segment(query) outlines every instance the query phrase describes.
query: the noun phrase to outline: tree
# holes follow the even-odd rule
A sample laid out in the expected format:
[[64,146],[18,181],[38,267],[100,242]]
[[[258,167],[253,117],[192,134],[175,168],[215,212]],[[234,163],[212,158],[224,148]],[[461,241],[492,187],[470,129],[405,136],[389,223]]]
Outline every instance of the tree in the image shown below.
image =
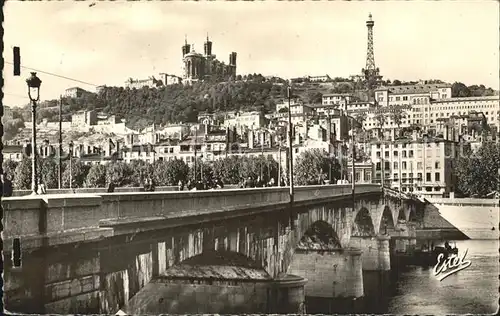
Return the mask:
[[133,182],[132,180],[134,172],[130,166],[130,165],[121,161],[117,161],[115,162],[111,162],[106,165],[106,183],[114,182],[116,186],[120,187],[127,186],[132,186]]
[[215,177],[219,177],[225,184],[238,184],[241,179],[239,168],[240,162],[241,159],[237,156],[231,156],[226,158],[214,161],[213,165],[213,169]]
[[58,188],[59,183],[58,174],[58,166],[55,159],[51,158],[45,158],[37,160],[39,163],[38,168],[42,182],[44,183],[47,189]]
[[152,171],[153,173],[153,178],[157,185],[166,186],[177,185],[179,181],[187,182],[187,178],[189,170],[189,168],[186,163],[182,160],[178,159],[167,161],[156,161],[153,165]]
[[471,93],[468,87],[464,84],[460,82],[456,82],[454,83],[453,83],[451,88],[452,92],[452,97],[468,97],[472,94]]
[[312,104],[315,104],[322,103],[322,93],[317,91],[309,91],[308,94],[308,102]]
[[385,110],[380,106],[378,106],[378,107],[375,111],[375,118],[378,122],[379,126],[378,127],[380,133],[382,131],[387,118],[386,117],[387,114]]
[[192,180],[194,180],[211,183],[214,179],[214,173],[212,165],[212,163],[203,160],[198,157],[197,156],[196,169],[196,175],[195,173],[194,164],[191,165],[188,172],[188,178]]
[[16,161],[9,159],[5,159],[2,164],[3,171],[13,182],[15,176],[16,168],[18,164]]
[[141,186],[143,185],[146,178],[154,176],[153,175],[153,165],[149,163],[142,160],[135,159],[130,162],[130,168],[132,172],[131,178],[130,181],[130,185],[135,186]]
[[63,175],[62,173],[63,187],[68,189],[70,186],[70,171],[71,173],[71,178],[72,188],[82,188],[84,185],[87,174],[88,174],[89,166],[85,165],[79,160],[74,158],[71,162],[71,167],[70,169],[69,159],[63,163]]
[[105,165],[97,164],[95,164],[90,167],[85,183],[87,187],[105,187],[106,185],[106,171],[107,169]]
[[360,112],[356,114],[355,118],[359,123],[362,127],[364,125],[362,124],[366,121],[367,117],[367,113],[365,112]]
[[402,123],[402,119],[405,117],[405,113],[402,107],[398,105],[392,105],[390,108],[390,116],[394,123],[398,126],[398,129],[399,131]]
[[392,83],[393,86],[398,86],[402,85],[401,81],[397,79],[395,79]]
[[472,154],[470,150],[466,150],[459,158],[454,169],[457,180],[457,186],[460,192],[468,196],[476,196],[483,197],[494,190],[498,190],[499,180],[499,176],[498,171],[500,167],[500,149],[499,145],[492,142],[487,142],[480,147],[476,153]]
[[326,179],[330,170],[330,166],[332,169],[332,174],[336,174],[337,178],[340,167],[340,165],[336,159],[329,157],[326,151],[318,149],[310,149],[310,150],[303,152],[298,158],[294,168],[294,175],[297,185],[309,185],[318,184],[320,178]]
[[31,189],[32,181],[32,174],[31,159],[27,158],[23,158],[17,165],[15,171],[15,175],[13,179],[14,188],[20,190],[26,190]]

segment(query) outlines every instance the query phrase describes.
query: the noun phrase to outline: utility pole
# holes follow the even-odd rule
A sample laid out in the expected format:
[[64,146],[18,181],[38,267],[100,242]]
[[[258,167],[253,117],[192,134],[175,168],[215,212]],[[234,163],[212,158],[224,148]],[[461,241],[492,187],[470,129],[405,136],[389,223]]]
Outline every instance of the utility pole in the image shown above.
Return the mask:
[[293,166],[293,148],[292,144],[293,134],[293,128],[291,118],[291,97],[292,91],[290,86],[289,85],[287,90],[288,94],[288,119],[289,131],[288,135],[289,143],[289,182],[290,180],[289,187],[290,203],[292,208],[292,206],[294,199]]
[[197,172],[197,126],[195,129],[194,146],[194,181],[196,184]]
[[279,162],[278,169],[278,177],[277,181],[278,183],[278,187],[281,187],[281,159],[282,161],[281,154],[281,138],[279,135],[278,140],[278,164]]
[[58,165],[58,188],[61,189],[62,187],[62,136],[62,107],[63,99],[61,94],[60,98],[59,111],[59,144]]
[[352,119],[352,145],[352,195],[353,209],[354,212],[355,208],[355,184],[356,180],[355,165],[355,157],[356,153],[355,146],[355,132],[354,119]]

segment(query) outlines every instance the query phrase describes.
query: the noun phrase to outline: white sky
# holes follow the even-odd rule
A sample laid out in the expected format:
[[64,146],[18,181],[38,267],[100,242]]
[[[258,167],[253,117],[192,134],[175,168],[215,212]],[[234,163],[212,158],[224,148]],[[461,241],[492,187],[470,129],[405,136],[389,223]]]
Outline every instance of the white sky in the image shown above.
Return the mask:
[[[181,75],[181,48],[186,34],[197,51],[202,51],[207,31],[213,43],[213,52],[227,64],[229,52],[237,51],[237,74],[259,73],[287,78],[298,76],[328,74],[332,77],[358,74],[365,65],[367,33],[365,22],[370,11],[375,21],[374,34],[375,60],[384,78],[394,80],[440,79],[451,82],[460,81],[469,84],[482,84],[499,89],[499,1],[482,0],[464,1],[416,1],[375,1],[263,2],[161,2],[157,1],[147,2],[105,1],[89,7],[92,2],[29,2],[7,1],[4,6],[4,60],[13,62],[12,46],[20,46],[22,65],[100,85],[121,85],[130,77],[142,79],[163,72]],[[27,103],[25,79],[29,76],[29,70],[23,69],[20,77],[14,77],[12,65],[4,64],[4,104],[12,106]],[[41,99],[56,99],[67,87],[79,86],[93,92],[94,87],[39,73],[42,80]]]

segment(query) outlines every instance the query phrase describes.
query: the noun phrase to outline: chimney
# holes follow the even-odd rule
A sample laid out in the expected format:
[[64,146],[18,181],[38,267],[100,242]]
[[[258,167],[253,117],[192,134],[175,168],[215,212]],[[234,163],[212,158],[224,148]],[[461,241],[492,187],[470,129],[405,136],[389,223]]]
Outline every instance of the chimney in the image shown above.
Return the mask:
[[248,147],[251,149],[255,148],[254,147],[254,134],[253,130],[249,130],[248,133]]

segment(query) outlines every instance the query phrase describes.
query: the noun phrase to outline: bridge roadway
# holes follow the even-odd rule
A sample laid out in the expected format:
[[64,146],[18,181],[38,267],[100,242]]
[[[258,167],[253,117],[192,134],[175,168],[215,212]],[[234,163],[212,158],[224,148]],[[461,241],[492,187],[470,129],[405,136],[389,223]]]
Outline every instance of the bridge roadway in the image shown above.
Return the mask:
[[[420,201],[386,190],[375,184],[357,185],[355,202],[353,207],[350,185],[305,186],[295,188],[295,203],[290,208],[288,188],[266,188],[186,192],[130,192],[87,194],[59,194],[3,198],[4,215],[5,301],[7,310],[28,313],[116,313],[120,308],[132,313],[268,313],[272,312],[295,313],[302,311],[306,296],[355,299],[364,296],[362,271],[386,271],[390,270],[389,239],[393,240],[392,248],[408,249],[415,241],[415,223],[421,221],[424,208]],[[318,249],[296,251],[297,246],[309,229],[318,222],[327,223],[339,245],[320,261]],[[14,268],[10,255],[18,253],[13,247],[19,241],[23,265]],[[334,272],[330,262],[336,262]],[[205,303],[194,303],[194,298]]]

